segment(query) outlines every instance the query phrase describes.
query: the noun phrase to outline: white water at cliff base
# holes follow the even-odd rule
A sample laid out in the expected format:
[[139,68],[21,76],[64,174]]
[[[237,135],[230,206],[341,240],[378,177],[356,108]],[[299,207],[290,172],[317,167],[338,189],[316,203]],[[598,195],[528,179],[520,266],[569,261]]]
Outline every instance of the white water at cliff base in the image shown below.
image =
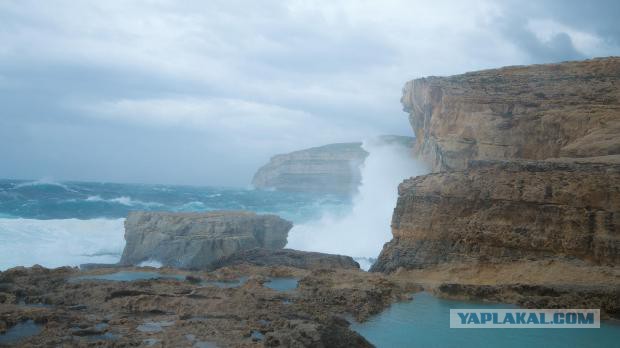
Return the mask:
[[353,206],[350,212],[344,216],[333,215],[328,211],[317,221],[294,226],[289,235],[287,248],[346,255],[360,258],[377,257],[385,243],[391,239],[390,221],[397,199],[397,187],[406,178],[425,174],[430,172],[423,163],[414,159],[410,148],[394,144],[387,144],[368,142],[364,142],[363,148],[370,153],[361,169],[362,181],[359,191],[353,200]]

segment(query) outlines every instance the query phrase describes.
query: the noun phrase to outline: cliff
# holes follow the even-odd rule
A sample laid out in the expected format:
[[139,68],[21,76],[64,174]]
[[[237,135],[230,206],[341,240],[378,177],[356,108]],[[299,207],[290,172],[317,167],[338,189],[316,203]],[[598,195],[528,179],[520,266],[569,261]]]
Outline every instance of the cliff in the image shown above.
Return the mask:
[[326,145],[273,156],[270,161],[256,172],[252,181],[253,186],[257,188],[273,188],[285,191],[322,192],[349,193],[355,191],[361,180],[359,168],[369,154],[361,148],[362,143],[343,143]]
[[[350,194],[356,191],[361,182],[360,168],[369,154],[362,147],[362,142],[331,144],[273,156],[267,164],[263,166],[256,172],[252,181],[252,185],[257,188],[304,192],[319,192],[343,194]],[[384,135],[371,140],[381,143],[401,146],[412,147],[413,138],[404,136]]]
[[387,243],[374,270],[391,272],[399,267],[420,268],[451,262],[489,262],[496,263],[538,259],[579,259],[598,264],[619,264],[620,257],[620,164],[612,165],[596,163],[561,163],[522,160],[518,161],[471,161],[467,171],[444,172],[407,179],[399,187],[399,197],[392,221],[393,240]]
[[260,247],[273,249],[282,248],[286,245],[288,232],[293,224],[274,215],[258,215],[252,212],[236,211],[221,211],[219,212],[193,213],[148,212],[130,212],[125,222],[125,235],[126,243],[120,263],[124,265],[134,265],[147,260],[156,260],[166,266],[195,269],[202,269],[208,267],[214,262],[223,257],[228,256],[238,251]]
[[[585,273],[596,274],[596,280],[588,284],[588,296],[607,313],[620,313],[618,301],[611,301],[620,291],[620,278],[616,269],[620,259],[620,58],[605,58],[576,62],[495,69],[448,77],[423,78],[406,83],[401,100],[416,136],[415,153],[432,167],[434,173],[406,180],[399,186],[399,196],[392,220],[393,239],[387,243],[372,270],[386,272],[398,271],[432,285],[437,292],[452,296],[461,288],[463,296],[484,295],[485,291],[473,290],[467,286],[497,286],[493,291],[504,295],[493,298],[514,302],[518,291],[525,291],[523,303],[532,305],[531,297],[561,285],[564,292],[575,287]],[[556,269],[571,270],[568,274],[549,274],[543,271],[551,265]],[[562,305],[577,305],[578,296],[568,295]],[[513,274],[500,276],[492,270],[512,268]],[[458,276],[464,274],[481,274],[489,274],[486,278]],[[547,274],[545,281],[531,277],[536,273]]]
[[401,101],[409,117],[416,139],[415,152],[436,171],[465,169],[470,159],[523,159],[540,160],[562,157],[574,158],[599,157],[599,161],[617,161],[620,153],[620,87],[620,57],[555,64],[511,67],[475,72],[449,77],[433,77],[417,79],[406,83]]

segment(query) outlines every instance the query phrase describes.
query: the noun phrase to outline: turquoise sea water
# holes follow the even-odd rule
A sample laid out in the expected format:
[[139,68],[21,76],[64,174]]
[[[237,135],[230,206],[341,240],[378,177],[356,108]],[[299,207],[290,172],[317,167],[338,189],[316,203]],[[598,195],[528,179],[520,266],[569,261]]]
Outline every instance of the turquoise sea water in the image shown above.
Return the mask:
[[531,348],[539,347],[543,348],[592,347],[620,347],[620,323],[613,321],[603,321],[600,329],[449,329],[449,309],[465,308],[470,309],[482,308],[487,309],[517,308],[510,305],[456,301],[440,299],[423,292],[415,294],[412,301],[395,304],[385,311],[363,323],[353,322],[352,328],[361,334],[378,347],[474,347]]
[[264,283],[264,286],[274,290],[286,292],[287,291],[291,291],[297,288],[299,279],[295,278],[274,278]]

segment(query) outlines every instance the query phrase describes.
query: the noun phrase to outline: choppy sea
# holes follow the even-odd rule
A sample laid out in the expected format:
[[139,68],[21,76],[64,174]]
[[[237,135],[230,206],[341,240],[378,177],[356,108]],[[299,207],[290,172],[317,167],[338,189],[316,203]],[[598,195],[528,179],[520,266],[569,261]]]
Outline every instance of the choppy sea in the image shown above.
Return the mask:
[[84,182],[57,182],[49,180],[24,181],[14,180],[0,180],[0,270],[20,265],[28,266],[39,264],[48,267],[54,267],[92,262],[111,263],[119,261],[124,245],[124,219],[131,210],[192,212],[222,210],[249,210],[261,213],[272,213],[299,224],[319,219],[325,211],[335,214],[345,214],[351,207],[351,198],[326,194],[296,193],[238,188],[106,183]]

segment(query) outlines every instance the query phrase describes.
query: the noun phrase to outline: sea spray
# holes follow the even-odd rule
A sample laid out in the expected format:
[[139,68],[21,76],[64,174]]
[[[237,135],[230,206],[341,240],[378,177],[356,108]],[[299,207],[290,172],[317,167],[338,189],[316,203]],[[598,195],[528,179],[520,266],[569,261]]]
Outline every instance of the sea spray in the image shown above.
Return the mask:
[[18,218],[14,219],[0,218],[0,270],[18,266],[30,266],[37,264],[47,267],[76,266],[82,263],[114,263],[118,261],[125,243],[123,236],[124,230],[123,223],[125,219],[107,219],[101,218],[85,220],[75,219],[55,219],[43,220]]
[[289,235],[287,248],[341,254],[360,258],[367,257],[377,257],[384,243],[391,239],[390,221],[397,198],[397,186],[403,179],[428,173],[427,167],[422,163],[414,159],[410,148],[397,143],[385,143],[378,141],[367,141],[362,145],[369,154],[361,170],[362,182],[358,192],[353,200],[353,206],[349,213],[343,216],[325,211],[322,217],[317,221],[294,226]]

